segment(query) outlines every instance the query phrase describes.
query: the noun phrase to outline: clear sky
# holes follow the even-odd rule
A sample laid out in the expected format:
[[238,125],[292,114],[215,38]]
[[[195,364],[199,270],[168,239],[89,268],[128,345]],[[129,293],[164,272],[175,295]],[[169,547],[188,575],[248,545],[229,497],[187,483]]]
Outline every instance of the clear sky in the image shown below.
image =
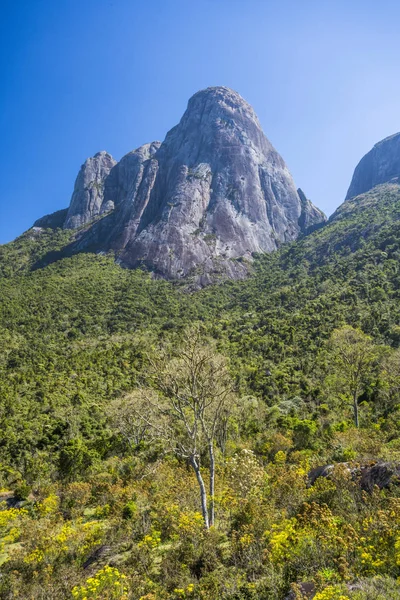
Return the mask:
[[1,179],[0,210],[0,244],[10,240],[31,226],[36,218],[67,206],[78,169],[86,157],[105,149],[117,159],[146,142],[163,139],[167,131],[178,122],[192,93],[215,84],[232,87],[254,106],[267,136],[285,159],[298,186],[328,215],[342,202],[357,162],[377,141],[400,130],[400,2],[394,0],[86,0],[3,0],[0,25],[0,157]]

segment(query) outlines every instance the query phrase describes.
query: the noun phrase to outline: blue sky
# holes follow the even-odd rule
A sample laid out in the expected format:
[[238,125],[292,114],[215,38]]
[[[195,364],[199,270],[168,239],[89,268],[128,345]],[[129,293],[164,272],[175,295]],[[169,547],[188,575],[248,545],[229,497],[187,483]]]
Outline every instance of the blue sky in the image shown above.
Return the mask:
[[199,89],[214,85],[231,86],[253,105],[268,137],[285,159],[298,185],[328,215],[343,201],[356,162],[379,140],[400,130],[400,35],[400,5],[397,1],[341,0],[51,0],[16,0],[2,3],[0,30],[0,154],[1,176],[0,215],[0,243],[7,242],[31,226],[36,218],[68,205],[77,171],[86,157],[105,149],[117,158],[146,142],[163,139],[167,131],[179,121],[190,96]]

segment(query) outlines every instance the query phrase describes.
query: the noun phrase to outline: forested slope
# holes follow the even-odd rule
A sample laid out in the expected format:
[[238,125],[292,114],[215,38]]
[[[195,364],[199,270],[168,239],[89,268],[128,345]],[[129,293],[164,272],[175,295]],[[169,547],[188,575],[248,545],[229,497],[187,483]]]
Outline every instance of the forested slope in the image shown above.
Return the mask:
[[[317,591],[316,599],[400,597],[395,578],[399,577],[400,516],[398,487],[362,491],[355,471],[374,461],[399,461],[400,317],[400,186],[387,183],[343,204],[325,226],[271,254],[255,256],[252,277],[190,292],[190,282],[175,284],[153,279],[145,271],[121,269],[110,255],[80,254],[55,260],[70,241],[70,231],[34,229],[0,249],[0,480],[8,506],[0,514],[1,598],[69,598],[121,598],[144,599],[211,598],[232,599],[285,598],[292,584],[308,581]],[[215,527],[204,529],[197,483],[191,464],[158,432],[168,409],[151,433],[138,434],[137,393],[167,402],[172,377],[177,390],[182,383],[183,363],[195,334],[216,364],[225,366],[231,382],[230,403],[219,416],[216,449]],[[364,357],[356,395],[359,425],[355,428],[352,375],[343,358],[351,347]],[[330,479],[319,479],[307,488],[307,473],[313,466],[341,463]],[[199,459],[204,480],[208,482],[211,460],[199,441]],[[185,435],[179,424],[177,437]]]

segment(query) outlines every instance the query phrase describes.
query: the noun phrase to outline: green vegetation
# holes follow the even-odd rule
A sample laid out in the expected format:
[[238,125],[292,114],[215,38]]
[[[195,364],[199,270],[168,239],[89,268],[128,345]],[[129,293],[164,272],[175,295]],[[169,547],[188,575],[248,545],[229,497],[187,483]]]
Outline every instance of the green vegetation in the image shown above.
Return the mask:
[[[379,461],[400,462],[400,187],[386,184],[343,205],[326,226],[273,254],[255,257],[253,277],[188,294],[184,285],[152,279],[147,272],[121,269],[110,255],[80,254],[62,258],[64,248],[71,240],[71,231],[32,230],[0,249],[0,513],[0,598],[107,598],[140,600],[215,599],[227,600],[284,599],[291,590],[297,600],[302,599],[301,582],[310,582],[318,600],[364,600],[400,597],[400,486],[364,491],[354,474],[358,466]],[[330,478],[321,477],[308,486],[307,474],[312,467],[334,464]]]

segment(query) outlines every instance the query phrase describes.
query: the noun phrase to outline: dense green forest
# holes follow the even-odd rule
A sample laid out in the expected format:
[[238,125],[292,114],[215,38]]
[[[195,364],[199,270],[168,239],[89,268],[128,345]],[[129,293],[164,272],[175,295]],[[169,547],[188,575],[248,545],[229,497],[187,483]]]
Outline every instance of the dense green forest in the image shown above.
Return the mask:
[[[31,229],[9,245],[0,246],[0,533],[0,598],[43,599],[63,598],[155,600],[200,599],[242,600],[263,599],[367,600],[400,597],[400,489],[397,484],[400,467],[400,186],[387,183],[342,205],[326,225],[271,254],[255,256],[250,277],[243,281],[225,281],[201,290],[192,290],[190,281],[174,283],[152,278],[146,271],[121,269],[112,255],[78,254],[68,257],[64,251],[72,235],[71,231]],[[313,468],[333,464],[325,477],[312,478]],[[377,465],[385,476],[374,479],[372,466]]]

